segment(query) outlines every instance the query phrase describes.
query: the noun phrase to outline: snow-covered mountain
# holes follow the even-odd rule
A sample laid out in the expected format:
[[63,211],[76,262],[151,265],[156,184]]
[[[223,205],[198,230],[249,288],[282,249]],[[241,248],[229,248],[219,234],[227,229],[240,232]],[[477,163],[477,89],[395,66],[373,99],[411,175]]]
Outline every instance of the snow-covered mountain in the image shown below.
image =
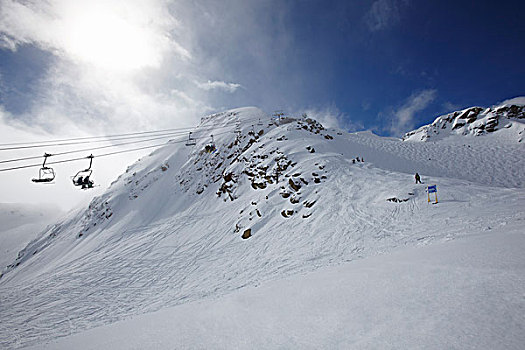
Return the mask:
[[432,124],[423,126],[404,135],[402,140],[409,141],[434,141],[449,137],[458,135],[467,136],[478,136],[491,134],[498,137],[501,141],[514,142],[522,142],[525,137],[525,106],[514,104],[504,104],[488,108],[478,107],[472,107],[450,113],[437,117]]
[[[132,316],[198,300],[217,298],[239,289],[391,251],[400,247],[424,245],[435,241],[447,241],[525,220],[523,209],[525,178],[524,144],[504,142],[496,138],[465,138],[460,141],[443,139],[436,143],[404,142],[398,139],[382,138],[367,132],[348,134],[336,129],[327,129],[309,117],[274,119],[255,108],[241,108],[204,117],[194,133],[198,138],[195,146],[171,142],[134,164],[112,184],[105,194],[93,200],[88,208],[51,227],[21,251],[17,260],[4,269],[0,285],[2,300],[0,318],[1,346],[15,348],[74,333]],[[428,205],[425,184],[438,184],[439,205]],[[414,185],[413,174],[418,170],[425,185]]]

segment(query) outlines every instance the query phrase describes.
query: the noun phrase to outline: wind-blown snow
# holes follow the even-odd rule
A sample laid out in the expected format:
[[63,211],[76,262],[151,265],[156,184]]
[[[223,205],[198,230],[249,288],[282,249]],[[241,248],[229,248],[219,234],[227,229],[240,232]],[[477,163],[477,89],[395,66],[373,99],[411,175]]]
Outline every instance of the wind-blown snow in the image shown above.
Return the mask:
[[[103,196],[94,199],[87,210],[60,223],[29,244],[17,260],[6,269],[0,281],[0,330],[2,346],[15,348],[75,333],[130,317],[194,301],[216,299],[243,288],[392,251],[400,247],[425,245],[488,232],[496,228],[511,227],[514,234],[525,217],[525,165],[523,144],[506,142],[487,134],[476,138],[449,138],[433,143],[407,142],[379,137],[369,133],[346,134],[337,130],[327,130],[313,120],[287,118],[272,120],[257,108],[243,108],[205,117],[197,130],[214,136],[215,146],[204,150],[211,140],[200,139],[194,148],[175,143],[168,144],[130,167]],[[413,184],[413,175],[418,170],[425,184],[438,184],[439,205],[428,204],[425,186]],[[237,120],[241,123],[238,137],[231,131]],[[284,344],[302,344],[284,340]]]

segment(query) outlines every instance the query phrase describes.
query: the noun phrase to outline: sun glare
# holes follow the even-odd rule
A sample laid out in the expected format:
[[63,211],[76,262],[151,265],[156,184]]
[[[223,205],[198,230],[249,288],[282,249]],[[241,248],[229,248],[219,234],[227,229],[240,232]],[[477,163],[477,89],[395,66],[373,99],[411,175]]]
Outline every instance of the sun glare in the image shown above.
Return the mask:
[[149,29],[132,22],[117,14],[109,12],[105,9],[92,9],[80,11],[66,24],[66,49],[76,58],[99,67],[111,70],[132,70],[148,66],[155,66],[159,63],[160,55],[155,47],[155,40]]

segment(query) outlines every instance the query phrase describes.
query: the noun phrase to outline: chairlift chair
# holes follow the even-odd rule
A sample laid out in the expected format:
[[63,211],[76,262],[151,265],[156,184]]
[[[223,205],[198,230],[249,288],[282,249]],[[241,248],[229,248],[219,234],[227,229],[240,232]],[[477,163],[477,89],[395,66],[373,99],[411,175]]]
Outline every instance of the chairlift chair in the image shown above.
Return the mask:
[[94,156],[91,154],[90,156],[86,157],[86,158],[90,159],[90,163],[88,168],[83,170],[78,171],[72,178],[72,181],[74,186],[81,187],[81,189],[89,189],[94,187],[94,181],[91,180],[90,177],[93,171],[91,168]]
[[51,183],[55,178],[55,174],[54,169],[45,165],[47,158],[51,156],[51,154],[44,153],[44,161],[42,166],[39,170],[39,174],[38,178],[33,178],[32,181],[36,183]]
[[189,132],[188,139],[186,143],[184,144],[187,146],[192,146],[196,145],[196,139],[191,137],[192,133],[193,132]]

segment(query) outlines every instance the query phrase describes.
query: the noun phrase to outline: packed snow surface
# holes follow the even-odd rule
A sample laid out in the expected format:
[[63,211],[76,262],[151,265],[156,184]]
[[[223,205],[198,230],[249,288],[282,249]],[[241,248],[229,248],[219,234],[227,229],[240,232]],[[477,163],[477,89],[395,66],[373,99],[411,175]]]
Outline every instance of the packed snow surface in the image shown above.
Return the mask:
[[[508,233],[517,246],[522,245],[525,199],[525,174],[524,143],[504,142],[494,134],[471,138],[455,135],[437,142],[411,142],[379,137],[369,133],[348,134],[334,129],[325,129],[314,120],[303,118],[272,119],[256,108],[243,108],[205,117],[194,134],[199,137],[195,146],[172,142],[131,166],[103,195],[93,200],[88,209],[57,224],[32,241],[4,271],[0,284],[0,346],[7,348],[18,348],[73,334],[135,316],[177,306],[182,314],[196,312],[242,295],[257,296],[254,286],[265,286],[264,300],[254,301],[255,315],[261,315],[288,279],[300,289],[313,289],[298,299],[310,304],[315,316],[313,297],[322,297],[322,272],[303,279],[296,276],[320,269],[340,279],[349,298],[365,295],[347,276],[356,276],[356,284],[375,286],[379,291],[388,292],[383,273],[401,273],[413,265],[384,260],[391,267],[366,279],[366,264],[363,259],[406,247],[414,247],[460,239],[478,250],[486,249],[485,244],[476,248],[476,236]],[[504,308],[512,318],[510,347],[522,338],[513,332],[523,328],[523,280],[513,277],[523,267],[523,258],[518,256],[507,279],[501,279],[511,296],[498,302],[493,297],[483,310],[490,314],[493,308]],[[385,339],[387,328],[375,323],[374,313],[367,314],[357,309],[356,320],[367,318],[368,330],[357,330],[357,348],[360,341],[373,345],[390,339],[394,347],[404,347],[400,334]],[[444,320],[427,323],[428,333],[437,332],[445,347],[454,347],[461,343],[451,328],[437,328]],[[308,320],[309,314],[295,308],[302,333],[324,321],[320,315]],[[345,337],[340,344],[337,330],[332,337],[318,340],[319,347],[345,347],[353,342]],[[261,324],[279,343],[274,346],[302,346],[302,340],[283,337],[271,331],[271,325]],[[429,299],[450,270],[424,280],[430,289]],[[343,310],[327,318],[343,329],[351,314]],[[438,204],[427,204],[427,184],[438,184]],[[475,273],[472,284],[490,290],[497,279],[482,283],[482,273]],[[468,281],[445,278],[444,282],[458,283],[459,293],[470,293]],[[398,316],[407,322],[409,314],[424,317],[417,305]],[[195,337],[166,345],[188,347],[201,336],[195,331]],[[378,296],[378,318],[385,317],[386,296]],[[462,302],[464,295],[452,295],[449,306]],[[333,284],[327,291],[326,298],[339,297]],[[423,184],[414,184],[413,175],[417,170],[422,176]],[[319,305],[337,309],[346,304],[329,304],[322,300]],[[451,256],[456,262],[462,259],[456,247]],[[408,261],[420,255],[417,249],[409,252]],[[249,336],[245,347],[261,342]],[[456,317],[467,323],[470,311]],[[405,271],[407,279],[417,280],[411,271]],[[429,312],[438,307],[435,302],[427,307]],[[472,328],[471,335],[475,335],[483,328]],[[437,344],[421,340],[420,346]],[[292,298],[292,287],[283,294]],[[422,274],[431,268],[417,267]],[[446,293],[437,296],[445,303]],[[225,307],[223,312],[240,312]],[[242,315],[248,323],[256,320]]]
[[310,274],[299,275],[244,288],[217,299],[211,298],[139,316],[34,347],[34,349],[75,349],[82,350],[114,349],[274,349],[278,348],[329,349],[522,349],[525,342],[525,309],[523,299],[525,279],[525,263],[523,257],[525,238],[523,233],[507,233],[518,228],[501,227],[466,237],[425,247],[400,249],[391,254],[378,256],[335,267],[324,267]]

